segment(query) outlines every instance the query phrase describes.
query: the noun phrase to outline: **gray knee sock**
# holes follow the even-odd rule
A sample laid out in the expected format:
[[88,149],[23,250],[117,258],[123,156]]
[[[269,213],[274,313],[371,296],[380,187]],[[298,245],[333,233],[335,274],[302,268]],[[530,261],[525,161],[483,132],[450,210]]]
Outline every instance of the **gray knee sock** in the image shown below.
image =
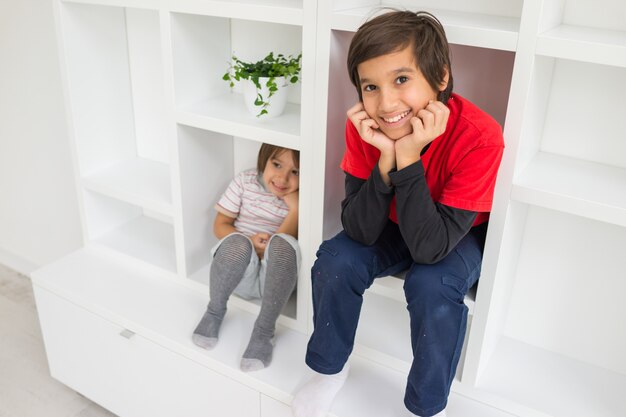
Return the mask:
[[252,252],[252,246],[249,240],[243,236],[235,234],[227,237],[218,248],[211,265],[210,278],[210,301],[207,309],[193,333],[192,339],[194,343],[206,349],[211,349],[217,344],[219,331],[225,313],[228,299],[241,280],[249,263]]
[[273,341],[276,320],[285,304],[289,298],[297,282],[297,263],[296,252],[286,240],[279,236],[275,236],[267,247],[268,254],[266,278],[260,313],[255,323],[250,340],[241,360],[241,370],[246,371],[254,371],[268,367],[272,359]]

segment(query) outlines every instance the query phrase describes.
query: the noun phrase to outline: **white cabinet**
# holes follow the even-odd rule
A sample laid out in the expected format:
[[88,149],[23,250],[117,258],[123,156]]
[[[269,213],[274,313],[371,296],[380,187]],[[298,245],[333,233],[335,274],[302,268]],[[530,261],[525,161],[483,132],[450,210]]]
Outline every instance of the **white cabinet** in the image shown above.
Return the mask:
[[[85,247],[33,274],[38,304],[52,375],[120,415],[195,415],[197,410],[228,416],[288,416],[292,394],[308,375],[303,360],[312,315],[309,271],[320,243],[340,229],[340,202],[343,197],[343,174],[338,167],[343,153],[345,112],[358,97],[344,69],[348,46],[359,25],[389,4],[378,0],[53,0]],[[610,417],[626,415],[621,393],[626,389],[626,331],[622,324],[626,311],[620,297],[626,290],[626,276],[620,250],[626,246],[626,99],[626,6],[622,0],[475,0],[397,0],[395,7],[432,11],[442,22],[450,39],[455,90],[489,112],[504,128],[506,147],[497,185],[478,290],[467,298],[471,322],[448,409],[450,417],[521,415],[551,417],[587,415]],[[234,174],[253,165],[261,141],[301,151],[300,238],[303,260],[297,292],[282,313],[274,363],[255,375],[242,374],[237,368],[259,305],[233,297],[218,349],[206,353],[192,344],[189,336],[208,301],[209,249],[216,243],[211,230],[215,203]],[[411,361],[408,320],[400,276],[379,279],[366,295],[353,358],[353,372],[332,411],[336,417],[401,415],[403,383]],[[232,55],[253,61],[270,52],[303,53],[302,83],[290,89],[285,114],[265,121],[248,114],[238,88],[231,90],[222,79]]]
[[35,294],[43,331],[52,376],[120,416],[159,416],[166,417],[176,415],[204,417],[207,413],[223,416],[260,416],[258,392],[179,355],[127,329],[83,309],[44,289],[35,286]]

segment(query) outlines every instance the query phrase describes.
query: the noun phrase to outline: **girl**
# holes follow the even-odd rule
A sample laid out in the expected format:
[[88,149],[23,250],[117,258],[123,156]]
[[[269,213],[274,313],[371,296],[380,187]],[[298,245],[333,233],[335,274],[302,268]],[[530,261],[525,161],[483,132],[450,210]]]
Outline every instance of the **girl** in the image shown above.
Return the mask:
[[213,257],[210,274],[210,300],[207,310],[191,337],[196,345],[211,350],[217,343],[220,326],[226,311],[227,300],[233,292],[246,299],[262,298],[260,312],[253,329],[250,340],[241,360],[241,370],[246,371],[258,370],[269,366],[272,358],[275,324],[282,309],[294,289],[297,279],[300,256],[297,240],[298,222],[299,152],[289,149],[263,143],[259,151],[256,169],[247,170],[235,177],[215,207],[217,212],[214,224],[214,232],[219,241],[212,251]]

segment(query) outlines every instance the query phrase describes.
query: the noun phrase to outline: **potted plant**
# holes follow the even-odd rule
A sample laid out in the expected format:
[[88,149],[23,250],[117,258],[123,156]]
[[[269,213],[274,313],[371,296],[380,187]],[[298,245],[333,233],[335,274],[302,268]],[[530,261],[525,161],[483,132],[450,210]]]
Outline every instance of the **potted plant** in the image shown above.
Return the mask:
[[286,87],[290,84],[298,83],[301,70],[301,53],[296,56],[279,54],[275,56],[271,51],[265,58],[253,63],[245,62],[233,55],[229,70],[223,75],[223,80],[228,81],[232,89],[237,81],[246,80],[243,86],[244,100],[249,111],[258,117],[262,116],[273,117],[282,113],[287,99]]

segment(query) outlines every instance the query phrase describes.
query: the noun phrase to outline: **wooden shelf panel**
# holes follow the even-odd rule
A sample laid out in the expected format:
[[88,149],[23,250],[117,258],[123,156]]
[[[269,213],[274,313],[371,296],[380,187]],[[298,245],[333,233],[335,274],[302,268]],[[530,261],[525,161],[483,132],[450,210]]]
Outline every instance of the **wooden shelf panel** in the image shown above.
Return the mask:
[[484,372],[483,376],[479,379],[478,388],[492,393],[510,401],[538,411],[537,415],[563,416],[584,415],[592,415],[596,417],[609,417],[626,415],[626,404],[621,396],[626,389],[626,376],[523,343],[507,337],[502,337]]
[[[519,28],[519,18],[515,18],[472,13],[468,13],[429,9],[425,9],[433,14],[443,23],[449,43],[510,51],[516,51]],[[337,11],[333,12],[331,19],[331,29],[353,32],[370,17],[374,16],[372,7],[360,7],[351,9]]]
[[626,169],[580,160],[559,155],[539,152],[514,182],[511,195],[514,200],[610,223],[626,227]]
[[207,15],[219,17],[234,18],[245,20],[261,21],[265,22],[278,23],[301,26],[303,21],[303,0],[224,0],[220,1],[210,0],[166,0],[166,5],[167,9],[176,12]]
[[552,57],[575,60],[593,63],[622,67],[626,67],[626,31],[605,30],[569,25],[561,25],[538,36],[536,47],[536,54]]
[[181,108],[176,114],[176,121],[180,124],[252,140],[261,141],[284,147],[300,150],[300,105],[292,103],[287,103],[284,113],[276,118],[267,119],[257,118],[249,113],[240,94],[236,93],[228,93],[224,95]]
[[91,174],[82,179],[83,187],[88,190],[97,192],[104,195],[130,203],[169,217],[173,216],[170,173],[168,165],[140,158],[136,158],[121,162]]
[[167,223],[144,216],[140,216],[107,233],[94,239],[91,244],[99,245],[129,257],[137,259],[170,272],[176,272],[176,259],[173,227]]

